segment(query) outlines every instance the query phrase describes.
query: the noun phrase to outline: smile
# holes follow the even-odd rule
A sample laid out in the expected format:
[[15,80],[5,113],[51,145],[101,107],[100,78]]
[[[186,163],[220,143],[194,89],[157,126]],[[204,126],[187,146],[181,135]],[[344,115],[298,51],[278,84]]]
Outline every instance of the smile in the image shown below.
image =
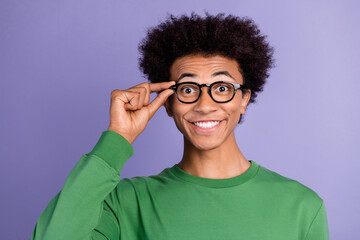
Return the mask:
[[221,122],[219,121],[207,121],[205,122],[194,122],[193,124],[201,128],[205,129],[212,128],[219,124]]

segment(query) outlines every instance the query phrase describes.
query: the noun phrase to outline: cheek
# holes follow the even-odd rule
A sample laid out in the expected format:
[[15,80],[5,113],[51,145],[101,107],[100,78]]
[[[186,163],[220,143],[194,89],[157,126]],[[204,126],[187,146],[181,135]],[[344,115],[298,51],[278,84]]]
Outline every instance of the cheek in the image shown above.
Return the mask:
[[241,104],[240,99],[232,99],[237,101],[233,101],[223,110],[226,111],[231,120],[230,121],[237,125],[238,122],[240,117],[241,111]]
[[241,98],[237,96],[235,97],[234,97],[232,101],[229,102],[227,108],[230,110],[228,111],[236,112],[241,110]]
[[187,135],[186,125],[187,123],[185,119],[186,119],[186,113],[190,112],[189,111],[186,106],[182,106],[179,104],[178,106],[175,102],[175,104],[173,104],[173,117],[175,124],[177,128],[183,135]]
[[174,119],[177,125],[181,122],[179,121],[183,121],[184,116],[189,110],[189,106],[185,105],[187,104],[182,104],[175,100],[172,104],[172,109],[174,117]]

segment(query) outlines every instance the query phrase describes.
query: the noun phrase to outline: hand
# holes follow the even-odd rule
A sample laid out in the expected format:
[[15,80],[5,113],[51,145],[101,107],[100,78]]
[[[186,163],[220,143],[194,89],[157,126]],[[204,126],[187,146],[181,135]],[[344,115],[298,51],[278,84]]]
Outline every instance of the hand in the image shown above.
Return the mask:
[[[164,104],[168,97],[174,93],[174,91],[168,88],[175,84],[175,80],[170,82],[150,83],[145,82],[125,90],[118,90],[116,89],[111,92],[110,121],[108,129],[116,132],[123,136],[131,145],[137,137],[145,128],[148,122],[159,108]],[[161,91],[155,99],[149,104],[150,98],[150,93]]]

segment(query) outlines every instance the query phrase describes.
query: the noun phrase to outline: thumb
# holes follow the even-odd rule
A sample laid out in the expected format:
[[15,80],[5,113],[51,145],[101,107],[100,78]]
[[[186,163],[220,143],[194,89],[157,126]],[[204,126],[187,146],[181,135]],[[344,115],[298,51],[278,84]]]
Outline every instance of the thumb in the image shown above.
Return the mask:
[[146,107],[149,111],[149,120],[150,120],[158,109],[164,104],[168,97],[175,93],[172,89],[168,89],[161,91],[155,99]]

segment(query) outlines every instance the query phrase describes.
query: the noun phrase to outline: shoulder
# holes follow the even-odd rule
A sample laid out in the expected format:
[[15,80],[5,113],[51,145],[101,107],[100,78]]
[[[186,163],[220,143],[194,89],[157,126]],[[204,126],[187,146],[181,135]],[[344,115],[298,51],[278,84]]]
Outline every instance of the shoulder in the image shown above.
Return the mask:
[[302,200],[311,203],[315,205],[322,205],[323,200],[314,190],[298,181],[288,177],[282,175],[263,166],[259,165],[259,170],[257,178],[257,182],[259,182],[265,185],[271,191],[279,193],[279,194],[288,196],[290,198],[294,197],[298,199],[298,200]]
[[176,181],[176,179],[170,177],[167,172],[163,172],[167,169],[160,173],[155,175],[145,176],[138,176],[127,178],[120,179],[120,180],[115,189],[116,196],[121,203],[129,208],[133,207],[140,202],[139,201],[143,203],[149,200],[155,196],[159,197],[164,195],[173,193],[179,190],[179,188],[184,187]]
[[137,176],[129,178],[125,178],[121,179],[117,186],[118,191],[122,191],[123,193],[127,193],[136,191],[140,191],[152,189],[160,188],[165,185],[167,185],[173,180],[169,175],[167,169],[169,168],[165,168],[163,171],[155,175],[145,176]]

